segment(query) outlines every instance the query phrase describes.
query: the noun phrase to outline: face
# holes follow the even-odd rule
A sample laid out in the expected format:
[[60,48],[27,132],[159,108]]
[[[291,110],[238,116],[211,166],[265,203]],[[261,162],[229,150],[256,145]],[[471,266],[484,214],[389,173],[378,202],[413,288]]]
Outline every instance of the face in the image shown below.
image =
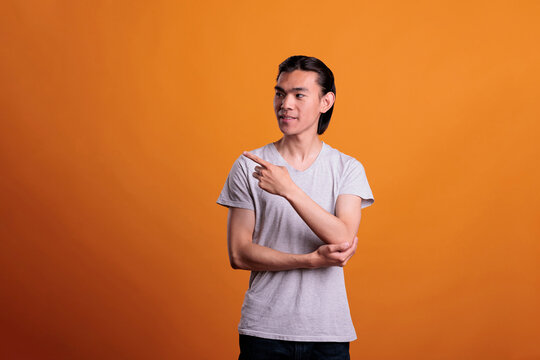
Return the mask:
[[296,70],[288,73],[284,72],[280,74],[275,88],[274,107],[280,129],[284,135],[298,135],[306,132],[316,134],[320,114],[325,112],[333,106],[334,98],[334,93],[328,93],[323,96],[321,86],[317,83],[318,77],[318,73],[311,71]]

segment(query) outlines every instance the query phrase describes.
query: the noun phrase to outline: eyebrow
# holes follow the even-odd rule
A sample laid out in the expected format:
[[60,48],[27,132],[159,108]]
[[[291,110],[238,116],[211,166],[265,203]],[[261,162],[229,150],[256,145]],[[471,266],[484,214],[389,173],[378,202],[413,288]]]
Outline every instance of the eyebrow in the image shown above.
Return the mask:
[[[302,87],[297,87],[290,89],[295,92],[308,92],[310,91],[306,88]],[[282,88],[278,86],[275,86],[275,90],[286,93],[286,91]]]

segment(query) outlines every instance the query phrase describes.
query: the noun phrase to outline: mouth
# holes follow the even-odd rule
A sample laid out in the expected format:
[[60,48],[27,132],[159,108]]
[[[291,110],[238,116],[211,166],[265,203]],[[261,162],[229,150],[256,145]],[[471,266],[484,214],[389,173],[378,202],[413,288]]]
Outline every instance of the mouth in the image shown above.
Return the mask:
[[279,118],[279,120],[286,121],[284,122],[291,121],[296,119],[298,118],[290,116],[284,115],[280,115]]

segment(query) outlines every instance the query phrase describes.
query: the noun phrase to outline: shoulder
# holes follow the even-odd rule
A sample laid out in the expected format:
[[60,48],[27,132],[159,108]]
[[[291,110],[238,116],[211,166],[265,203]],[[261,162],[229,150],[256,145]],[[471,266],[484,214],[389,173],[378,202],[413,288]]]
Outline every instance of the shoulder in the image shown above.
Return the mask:
[[364,201],[362,203],[362,209],[373,204],[374,200],[372,192],[367,179],[364,167],[358,160],[351,156],[343,153],[335,149],[331,149],[328,153],[334,158],[336,162],[340,164],[340,168],[336,172],[339,177],[339,195],[350,194],[360,196]]
[[[257,156],[265,160],[272,162],[275,156],[272,143],[266,145],[252,150],[246,151]],[[252,165],[251,167],[257,166],[255,165],[257,164],[242,154],[241,153],[235,162],[242,164],[242,166],[248,166]]]
[[344,170],[357,168],[358,169],[364,170],[363,166],[360,161],[355,158],[336,149],[325,143],[324,142],[325,150],[325,157],[327,161],[338,166]]
[[[246,173],[255,167],[257,164],[242,154],[240,154],[236,159],[231,169],[235,171],[240,171]],[[270,143],[262,147],[246,151],[257,156],[265,160],[270,161],[272,151],[271,147],[274,144]]]
[[247,152],[249,152],[255,155],[264,159],[271,156],[272,155],[274,146],[273,143],[269,143],[269,144],[263,146],[256,149],[254,149]]

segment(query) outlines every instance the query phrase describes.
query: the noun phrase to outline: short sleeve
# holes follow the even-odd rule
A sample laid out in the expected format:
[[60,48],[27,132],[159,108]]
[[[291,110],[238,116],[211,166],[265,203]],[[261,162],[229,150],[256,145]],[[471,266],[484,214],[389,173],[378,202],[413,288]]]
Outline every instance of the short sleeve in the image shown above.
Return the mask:
[[231,169],[221,192],[218,198],[217,203],[224,206],[242,208],[254,210],[254,202],[248,181],[249,177],[247,165],[241,156],[236,160]]
[[344,194],[352,194],[360,197],[365,201],[362,201],[362,208],[372,205],[374,201],[373,195],[367,179],[363,165],[358,161],[352,158],[346,165],[341,181],[339,191],[339,195]]

